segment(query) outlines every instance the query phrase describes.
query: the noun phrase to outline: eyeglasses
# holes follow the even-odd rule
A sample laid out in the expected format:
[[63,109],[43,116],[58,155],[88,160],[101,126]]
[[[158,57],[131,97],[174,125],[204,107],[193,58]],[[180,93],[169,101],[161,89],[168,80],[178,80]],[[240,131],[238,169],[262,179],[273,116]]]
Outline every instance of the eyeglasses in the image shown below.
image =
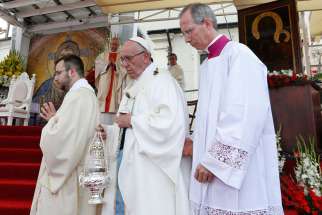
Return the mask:
[[138,53],[130,56],[121,56],[120,59],[122,64],[126,63],[124,62],[129,62],[133,60],[133,58],[145,52],[146,51],[142,51]]
[[54,76],[62,74],[64,72],[66,72],[66,70],[57,70],[54,72]]
[[192,27],[185,31],[182,31],[183,35],[186,36],[190,36],[191,34],[194,30],[196,26]]
[[204,20],[201,20],[200,24],[196,24],[193,26],[189,28],[185,31],[182,31],[184,37],[185,36],[190,36],[193,31],[199,26],[203,23]]

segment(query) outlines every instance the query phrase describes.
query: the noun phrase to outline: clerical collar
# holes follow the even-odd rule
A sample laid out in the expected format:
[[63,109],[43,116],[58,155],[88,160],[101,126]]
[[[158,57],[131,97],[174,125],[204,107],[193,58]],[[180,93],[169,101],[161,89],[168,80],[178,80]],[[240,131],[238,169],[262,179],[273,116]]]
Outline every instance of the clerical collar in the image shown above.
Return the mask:
[[78,80],[72,85],[72,87],[68,90],[70,91],[68,92],[77,90],[82,87],[83,87],[87,88],[92,89],[92,88],[89,84],[87,80],[83,78],[82,78]]
[[150,64],[150,65],[145,68],[145,69],[140,75],[137,79],[133,79],[133,81],[129,86],[128,84],[125,90],[125,94],[127,98],[135,98],[136,96],[139,92],[142,87],[143,86],[147,83],[145,82],[149,82],[151,77],[154,75],[155,71],[157,71],[157,66],[153,63]]
[[143,72],[141,74],[136,80],[136,81],[140,81],[139,80],[144,78],[144,76],[149,76],[147,75],[151,73],[152,74],[157,68],[157,67],[153,62],[148,66],[147,66]]
[[205,50],[208,54],[209,52],[208,50],[210,46],[214,43],[222,36],[224,35],[220,34],[218,36],[214,38],[210,44],[209,44]]
[[215,41],[208,47],[208,59],[210,59],[219,56],[221,52],[226,45],[229,41],[229,40],[226,36],[222,35],[218,38],[218,36]]

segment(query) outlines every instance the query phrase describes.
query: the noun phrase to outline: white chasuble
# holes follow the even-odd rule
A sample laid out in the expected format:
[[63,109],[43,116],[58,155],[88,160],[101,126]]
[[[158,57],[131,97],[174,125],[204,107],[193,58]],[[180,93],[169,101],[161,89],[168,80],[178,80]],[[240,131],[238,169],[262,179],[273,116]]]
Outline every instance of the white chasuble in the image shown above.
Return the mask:
[[87,203],[88,199],[88,191],[80,187],[78,182],[88,150],[88,146],[94,135],[98,120],[98,114],[99,114],[97,101],[94,90],[90,86],[85,79],[81,79],[75,83],[66,95],[62,104],[55,115],[50,119],[42,131],[40,145],[43,155],[39,174],[30,215],[96,215],[96,207]]
[[131,121],[132,127],[126,130],[126,134],[122,160],[118,177],[119,185],[125,205],[125,211],[127,215],[184,215],[189,214],[188,194],[185,186],[180,167],[183,146],[186,132],[186,122],[185,101],[183,97],[182,91],[171,76],[167,73],[158,73],[154,64],[152,62],[128,90],[125,91],[125,96],[134,99]]
[[[193,215],[279,215],[283,214],[281,201],[275,133],[273,123],[267,84],[267,69],[253,53],[244,45],[234,42],[228,42],[221,51],[220,55],[204,61],[200,69],[199,97],[194,135],[193,161],[190,194]],[[216,176],[211,183],[200,183],[193,177],[197,164],[202,164]]]

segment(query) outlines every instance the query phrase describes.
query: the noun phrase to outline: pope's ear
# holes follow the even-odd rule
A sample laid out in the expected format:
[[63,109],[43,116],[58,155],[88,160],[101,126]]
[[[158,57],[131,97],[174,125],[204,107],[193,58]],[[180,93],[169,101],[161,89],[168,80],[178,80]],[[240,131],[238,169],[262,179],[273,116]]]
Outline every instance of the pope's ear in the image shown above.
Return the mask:
[[151,58],[151,56],[146,52],[144,52],[144,59],[146,62],[147,63]]

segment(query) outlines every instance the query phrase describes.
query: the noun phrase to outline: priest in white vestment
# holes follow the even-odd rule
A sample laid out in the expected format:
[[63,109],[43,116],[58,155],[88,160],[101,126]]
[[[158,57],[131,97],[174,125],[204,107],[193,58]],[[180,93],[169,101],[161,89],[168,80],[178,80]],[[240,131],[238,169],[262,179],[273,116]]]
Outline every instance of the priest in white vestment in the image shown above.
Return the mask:
[[192,174],[190,192],[191,207],[193,215],[261,215],[265,214],[274,215],[283,215],[281,200],[276,143],[267,83],[267,70],[264,64],[246,46],[236,42],[230,41],[224,36],[217,33],[216,29],[216,19],[213,12],[209,6],[202,4],[191,4],[184,8],[180,15],[180,26],[186,41],[199,50],[207,50],[208,58],[202,63],[200,70],[199,97],[194,134]]
[[67,56],[57,61],[55,67],[55,80],[69,89],[60,107],[56,112],[52,103],[46,104],[42,107],[42,117],[49,121],[43,129],[41,136],[40,145],[43,155],[31,210],[30,215],[96,215],[96,205],[88,205],[88,191],[79,187],[79,176],[82,170],[89,144],[93,137],[98,121],[98,105],[94,90],[83,77],[84,72],[82,60],[79,57],[73,56]]
[[117,37],[113,37],[107,49],[96,58],[95,63],[95,85],[97,89],[97,96],[99,103],[99,107],[101,114],[101,122],[103,123],[112,124],[116,112],[117,112],[120,101],[125,87],[127,82],[127,75],[125,70],[121,66],[119,59],[119,40]]
[[[188,194],[184,182],[180,165],[187,126],[185,106],[186,105],[182,91],[179,86],[171,76],[167,73],[159,73],[155,64],[151,62],[151,52],[148,44],[143,38],[135,37],[126,42],[121,51],[121,60],[128,74],[133,80],[132,84],[126,88],[119,110],[119,114],[116,118],[116,122],[123,131],[126,127],[123,155],[118,176],[118,181],[121,193],[124,200],[126,215],[189,215]],[[120,138],[117,125],[107,130],[107,144],[112,144],[114,148]],[[106,212],[102,215],[109,215]]]

